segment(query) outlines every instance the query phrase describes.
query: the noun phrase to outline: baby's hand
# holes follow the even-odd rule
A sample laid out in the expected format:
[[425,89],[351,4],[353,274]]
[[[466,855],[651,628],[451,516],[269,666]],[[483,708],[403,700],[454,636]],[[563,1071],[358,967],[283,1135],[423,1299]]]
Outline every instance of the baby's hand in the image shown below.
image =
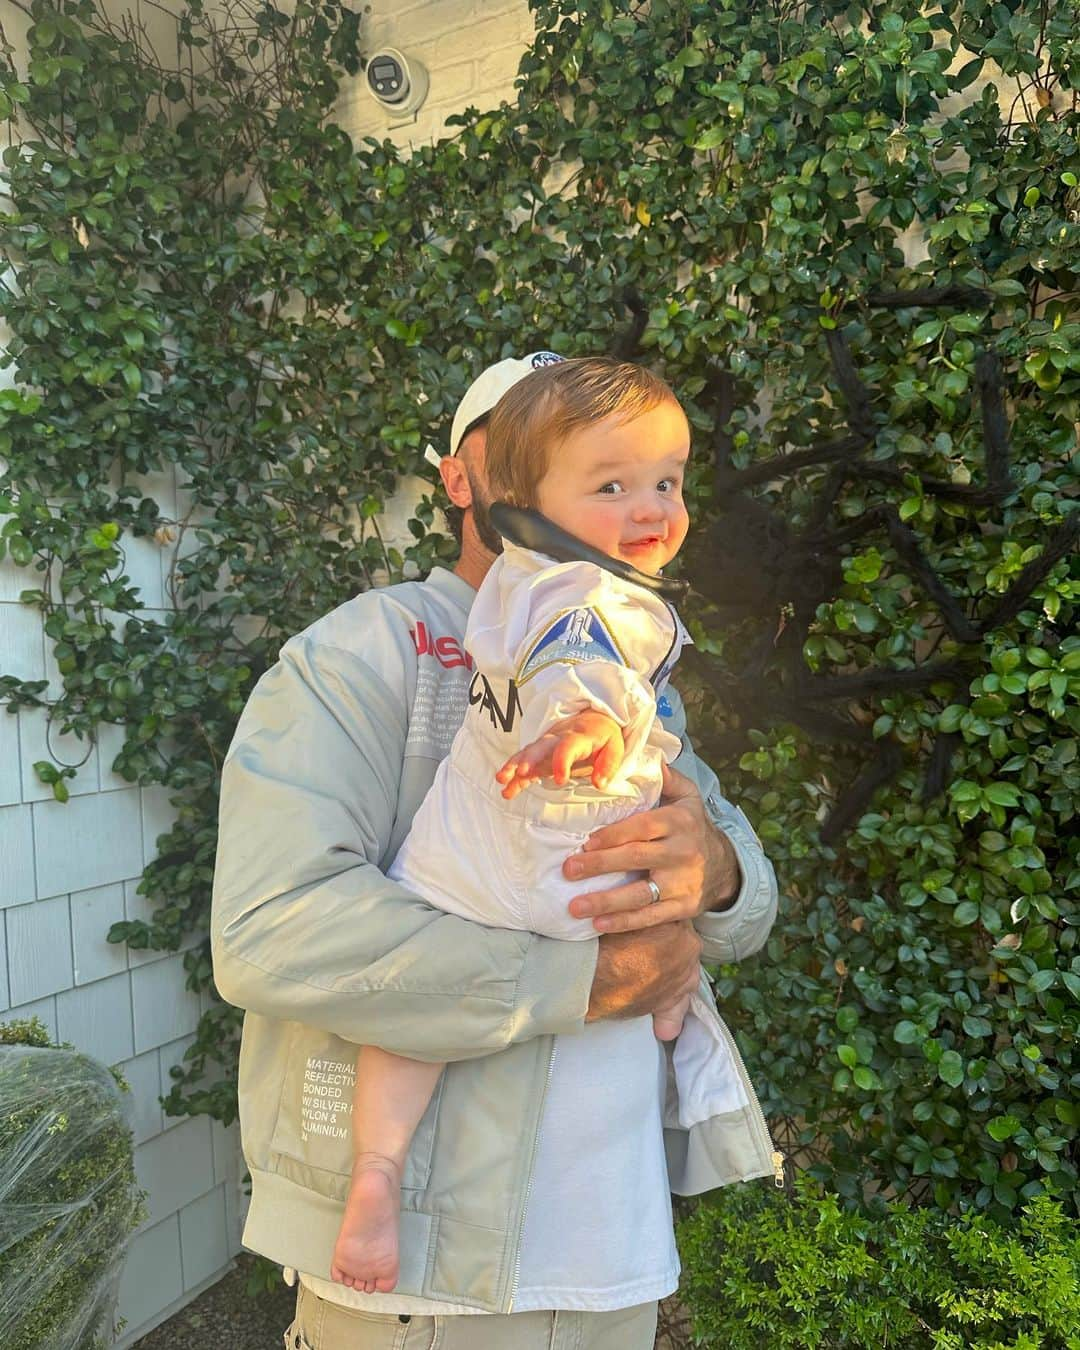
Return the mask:
[[592,763],[591,782],[597,789],[604,789],[622,765],[625,748],[621,728],[616,721],[602,713],[586,711],[558,722],[539,738],[510,757],[494,776],[503,785],[502,796],[510,800],[527,787],[545,777],[552,777],[557,786],[566,786],[576,765]]

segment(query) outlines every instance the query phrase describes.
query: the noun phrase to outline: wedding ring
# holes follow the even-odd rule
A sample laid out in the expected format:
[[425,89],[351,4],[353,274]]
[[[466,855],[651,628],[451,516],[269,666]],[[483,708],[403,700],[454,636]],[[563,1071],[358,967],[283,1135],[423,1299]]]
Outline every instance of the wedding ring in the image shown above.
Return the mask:
[[645,881],[651,893],[651,897],[650,904],[658,904],[661,900],[661,892],[659,886],[650,878]]

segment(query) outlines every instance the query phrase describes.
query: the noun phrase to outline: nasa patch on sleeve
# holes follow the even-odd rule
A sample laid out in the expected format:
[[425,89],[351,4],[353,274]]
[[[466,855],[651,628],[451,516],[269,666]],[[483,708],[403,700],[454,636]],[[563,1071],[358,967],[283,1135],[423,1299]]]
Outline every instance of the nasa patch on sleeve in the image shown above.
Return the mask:
[[554,663],[579,664],[605,660],[625,667],[628,663],[611,629],[598,610],[590,606],[566,611],[556,617],[535,641],[520,666],[514,680],[520,685],[544,668]]
[[563,363],[565,358],[552,351],[545,350],[533,354],[530,359],[530,364],[533,369],[537,369],[554,364]]

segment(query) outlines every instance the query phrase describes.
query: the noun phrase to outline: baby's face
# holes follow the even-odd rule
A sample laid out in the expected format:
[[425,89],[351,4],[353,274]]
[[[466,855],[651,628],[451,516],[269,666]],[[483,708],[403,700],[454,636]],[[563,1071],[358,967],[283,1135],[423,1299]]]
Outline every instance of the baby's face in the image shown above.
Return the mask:
[[688,530],[688,514],[681,495],[690,446],[689,425],[678,404],[666,401],[631,421],[620,421],[617,415],[573,432],[553,454],[551,465],[539,484],[537,506],[544,515],[590,545],[645,572],[655,574],[676,556]]

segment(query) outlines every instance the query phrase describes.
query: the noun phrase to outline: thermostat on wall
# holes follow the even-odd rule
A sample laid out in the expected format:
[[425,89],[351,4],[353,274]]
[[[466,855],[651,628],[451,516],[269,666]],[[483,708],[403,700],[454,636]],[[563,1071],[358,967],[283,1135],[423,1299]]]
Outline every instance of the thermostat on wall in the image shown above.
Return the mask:
[[428,93],[429,79],[427,69],[415,60],[409,60],[397,49],[386,47],[378,50],[369,57],[366,69],[367,89],[377,103],[395,116],[412,114],[422,105]]

